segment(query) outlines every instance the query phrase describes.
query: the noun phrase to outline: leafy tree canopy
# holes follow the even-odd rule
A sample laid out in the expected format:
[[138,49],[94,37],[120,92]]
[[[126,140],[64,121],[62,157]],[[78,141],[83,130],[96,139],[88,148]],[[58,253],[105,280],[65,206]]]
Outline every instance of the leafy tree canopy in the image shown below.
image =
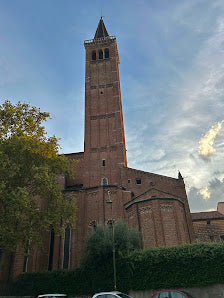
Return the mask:
[[[96,267],[103,264],[107,261],[112,258],[113,244],[112,229],[111,225],[104,226],[99,224],[92,232],[88,237],[86,241],[85,251],[81,262],[81,266],[90,268],[92,267]],[[127,223],[122,221],[118,221],[114,226],[114,237],[115,249],[116,255],[123,255],[128,254],[133,251],[141,248],[141,240],[140,233],[136,229],[128,227]]]
[[71,197],[63,195],[59,184],[56,177],[60,175],[72,176],[71,161],[58,154],[59,147],[58,140],[55,136],[48,137],[42,123],[51,117],[49,113],[43,112],[39,109],[28,104],[19,102],[14,105],[7,99],[0,107],[0,246],[4,251],[13,252],[20,243],[26,251],[31,240],[33,244],[41,244],[41,234],[44,230],[54,228],[56,233],[62,233],[62,223],[71,227],[75,224],[75,206]]

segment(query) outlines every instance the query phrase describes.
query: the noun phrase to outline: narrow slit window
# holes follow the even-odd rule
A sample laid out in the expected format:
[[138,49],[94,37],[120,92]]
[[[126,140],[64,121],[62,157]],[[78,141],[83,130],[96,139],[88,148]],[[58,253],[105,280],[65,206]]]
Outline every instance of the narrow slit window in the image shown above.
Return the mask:
[[25,256],[24,259],[23,268],[23,272],[27,272],[28,256]]
[[68,269],[69,267],[70,250],[70,236],[71,232],[69,227],[66,227],[65,230],[64,247],[63,265],[63,269]]
[[103,59],[103,51],[101,50],[99,50],[99,59]]
[[109,58],[109,49],[105,49],[105,58]]
[[131,182],[131,179],[128,179],[128,184],[132,183]]
[[102,161],[102,166],[105,167],[106,163],[104,159]]
[[92,54],[92,60],[96,60],[96,51],[93,51]]
[[50,233],[50,242],[49,253],[48,268],[49,271],[52,270],[53,262],[54,245],[55,234],[53,228]]

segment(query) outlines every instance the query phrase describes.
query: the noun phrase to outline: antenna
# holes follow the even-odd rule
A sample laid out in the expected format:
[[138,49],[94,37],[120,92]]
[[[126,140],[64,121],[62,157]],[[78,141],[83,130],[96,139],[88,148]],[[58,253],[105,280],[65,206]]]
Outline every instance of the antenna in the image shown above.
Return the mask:
[[101,9],[101,20],[104,16],[102,12],[102,7]]

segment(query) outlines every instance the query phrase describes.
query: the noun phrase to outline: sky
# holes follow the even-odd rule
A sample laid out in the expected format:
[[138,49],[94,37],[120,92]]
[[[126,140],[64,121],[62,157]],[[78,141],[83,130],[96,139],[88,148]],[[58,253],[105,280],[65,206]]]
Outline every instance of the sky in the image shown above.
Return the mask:
[[83,44],[84,40],[93,38],[102,12],[107,30],[110,35],[116,35],[120,60],[120,76],[128,165],[133,168],[176,178],[179,170],[184,178],[191,212],[216,210],[218,201],[224,201],[224,0],[218,0],[121,0],[82,0],[0,0],[0,104],[8,99],[14,103],[21,101],[38,107],[43,111],[50,112],[52,119],[45,124],[49,136],[54,134],[60,139],[61,153],[83,152],[84,127],[85,50]]

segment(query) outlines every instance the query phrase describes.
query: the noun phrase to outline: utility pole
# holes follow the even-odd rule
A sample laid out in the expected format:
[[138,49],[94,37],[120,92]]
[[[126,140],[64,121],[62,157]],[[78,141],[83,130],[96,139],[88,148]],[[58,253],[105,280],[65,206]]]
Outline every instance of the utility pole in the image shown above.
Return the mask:
[[111,199],[111,193],[112,192],[108,191],[108,198],[106,202],[108,204],[110,204],[111,208],[111,212],[112,228],[112,243],[113,259],[113,264],[114,280],[114,289],[115,291],[117,287],[116,286],[116,267],[115,250],[115,245],[114,232],[114,228],[113,211],[113,203]]

